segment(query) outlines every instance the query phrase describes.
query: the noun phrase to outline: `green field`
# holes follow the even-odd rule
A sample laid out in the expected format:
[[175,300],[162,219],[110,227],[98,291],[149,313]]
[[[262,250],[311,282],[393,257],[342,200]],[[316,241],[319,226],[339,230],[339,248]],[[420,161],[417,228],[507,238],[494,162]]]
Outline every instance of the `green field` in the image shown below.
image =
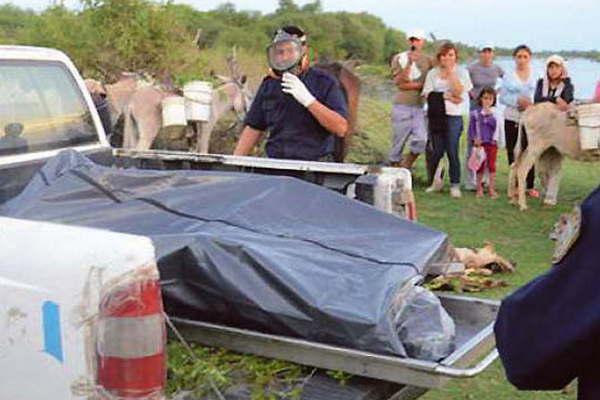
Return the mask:
[[[554,244],[548,238],[548,234],[560,213],[570,211],[575,204],[583,200],[600,182],[600,169],[597,164],[589,164],[567,161],[563,168],[563,176],[559,198],[559,205],[554,208],[543,208],[538,201],[529,200],[530,209],[524,213],[508,203],[505,194],[507,170],[505,154],[499,156],[499,187],[504,192],[501,198],[494,200],[488,198],[478,199],[470,192],[464,192],[461,199],[451,199],[447,193],[430,194],[424,193],[423,186],[417,186],[415,191],[421,223],[447,232],[455,245],[461,247],[467,246],[480,247],[485,240],[493,243],[500,255],[517,262],[516,272],[502,277],[509,283],[509,287],[487,291],[478,295],[484,297],[500,299],[549,268]],[[440,390],[429,392],[422,400],[454,399],[576,399],[575,388],[570,389],[570,395],[559,392],[518,392],[505,380],[501,362],[497,362],[480,376],[471,380],[457,381]],[[415,174],[417,178],[425,175],[423,166],[419,165]]]

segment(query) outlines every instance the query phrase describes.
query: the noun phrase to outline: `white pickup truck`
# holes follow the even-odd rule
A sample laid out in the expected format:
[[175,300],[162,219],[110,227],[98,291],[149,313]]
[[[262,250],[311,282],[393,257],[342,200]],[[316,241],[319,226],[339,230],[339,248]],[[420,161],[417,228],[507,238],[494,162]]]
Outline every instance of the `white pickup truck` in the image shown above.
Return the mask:
[[[127,398],[163,398],[166,378],[166,333],[154,249],[149,238],[98,230],[0,217],[0,399]],[[0,197],[5,200],[18,193],[44,161],[66,147],[72,147],[90,156],[107,154],[108,145],[92,102],[73,63],[61,52],[48,49],[0,46],[0,124],[4,131],[0,141]]]
[[6,218],[0,218],[0,327],[0,399],[130,398],[162,398],[166,379],[165,326],[153,245],[148,238],[85,228]]
[[[101,398],[112,399],[163,398],[166,380],[165,327],[158,275],[152,242],[144,237],[107,231],[0,217],[0,398],[21,399]],[[327,187],[369,203],[385,211],[411,218],[416,216],[409,171],[399,169],[372,168],[358,165],[303,162],[163,151],[137,151],[110,148],[94,105],[77,70],[66,55],[56,50],[17,46],[0,46],[0,156],[0,205],[16,196],[39,171],[44,162],[66,148],[75,149],[99,164],[147,169],[206,169],[289,175]],[[300,340],[185,320],[177,321],[187,339],[320,367],[337,369],[371,378],[360,382],[353,394],[338,398],[359,399],[374,395],[364,387],[376,387],[379,378],[395,384],[391,388],[395,399],[414,399],[430,388],[439,386],[452,377],[468,377],[479,373],[494,360],[492,325],[498,305],[494,302],[447,296],[441,301],[457,323],[457,350],[439,363],[379,355]],[[485,358],[474,368],[462,368],[485,354]],[[389,399],[390,389],[387,385],[385,396],[368,398]],[[334,390],[329,386],[320,393]]]

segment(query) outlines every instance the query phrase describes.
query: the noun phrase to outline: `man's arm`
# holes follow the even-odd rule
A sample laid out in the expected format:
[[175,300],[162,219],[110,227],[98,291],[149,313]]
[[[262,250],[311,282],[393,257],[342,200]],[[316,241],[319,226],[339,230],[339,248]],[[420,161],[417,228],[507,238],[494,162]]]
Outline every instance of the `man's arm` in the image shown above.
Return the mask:
[[237,143],[233,155],[240,156],[245,156],[249,154],[253,149],[256,145],[262,136],[263,132],[246,125],[243,130]]
[[397,87],[402,90],[421,90],[423,87],[423,82],[419,81],[410,81],[407,79],[405,79],[402,73],[399,73],[394,76],[394,82]]
[[400,67],[398,60],[394,58],[393,64],[396,63],[398,64],[398,68],[393,68],[394,71],[396,71],[393,75],[393,80],[395,84],[399,89],[404,90],[421,90],[423,87],[423,81],[411,81],[410,76],[411,67],[414,62],[411,55],[407,54],[408,62],[405,68]]
[[344,137],[348,130],[348,123],[346,119],[317,100],[313,101],[307,108],[308,110],[326,130],[340,137]]
[[333,134],[340,137],[344,137],[348,130],[348,122],[343,116],[317,100],[310,92],[298,77],[289,73],[284,73],[282,80],[282,91],[291,95],[311,113],[319,123],[322,126],[328,131]]

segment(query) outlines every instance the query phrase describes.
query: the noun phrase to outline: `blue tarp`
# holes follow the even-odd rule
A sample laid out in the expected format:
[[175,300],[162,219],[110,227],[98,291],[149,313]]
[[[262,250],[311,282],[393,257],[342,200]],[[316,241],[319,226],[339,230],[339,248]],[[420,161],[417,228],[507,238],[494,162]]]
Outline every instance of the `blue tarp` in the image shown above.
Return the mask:
[[99,228],[147,236],[152,239],[156,248],[166,312],[173,316],[295,337],[380,353],[407,356],[406,348],[397,334],[399,309],[403,303],[401,295],[426,275],[428,265],[444,254],[448,240],[444,233],[396,217],[318,186],[292,178],[238,173],[187,170],[171,171],[120,169],[98,165],[75,151],[65,151],[47,163],[19,196],[0,207],[0,215]]

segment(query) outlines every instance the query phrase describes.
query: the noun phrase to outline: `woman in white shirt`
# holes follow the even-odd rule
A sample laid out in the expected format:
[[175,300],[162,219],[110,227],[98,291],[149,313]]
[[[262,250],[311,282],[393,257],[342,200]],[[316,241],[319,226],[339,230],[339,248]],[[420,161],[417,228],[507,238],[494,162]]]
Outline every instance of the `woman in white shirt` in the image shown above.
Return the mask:
[[[446,42],[440,48],[436,55],[439,65],[428,73],[423,88],[422,94],[426,99],[433,91],[443,95],[447,127],[445,132],[436,133],[432,131],[430,136],[433,146],[433,154],[431,158],[431,169],[435,171],[445,152],[449,158],[450,191],[450,195],[456,198],[461,196],[460,185],[460,170],[459,147],[460,136],[463,130],[463,120],[462,115],[466,112],[467,94],[473,87],[467,70],[457,65],[458,55],[458,50],[452,43]],[[432,185],[427,191],[439,190],[442,188]]]
[[[499,102],[505,105],[505,127],[506,147],[509,166],[514,160],[514,150],[517,143],[519,121],[522,113],[524,111],[533,104],[533,98],[536,86],[536,79],[532,71],[531,60],[532,53],[530,48],[525,45],[518,45],[513,52],[513,57],[515,61],[515,70],[510,73],[506,73],[499,91]],[[540,194],[534,188],[534,168],[532,168],[527,175],[527,192],[531,197],[538,198]],[[528,143],[525,130],[523,130],[520,146],[522,150],[526,148]]]

